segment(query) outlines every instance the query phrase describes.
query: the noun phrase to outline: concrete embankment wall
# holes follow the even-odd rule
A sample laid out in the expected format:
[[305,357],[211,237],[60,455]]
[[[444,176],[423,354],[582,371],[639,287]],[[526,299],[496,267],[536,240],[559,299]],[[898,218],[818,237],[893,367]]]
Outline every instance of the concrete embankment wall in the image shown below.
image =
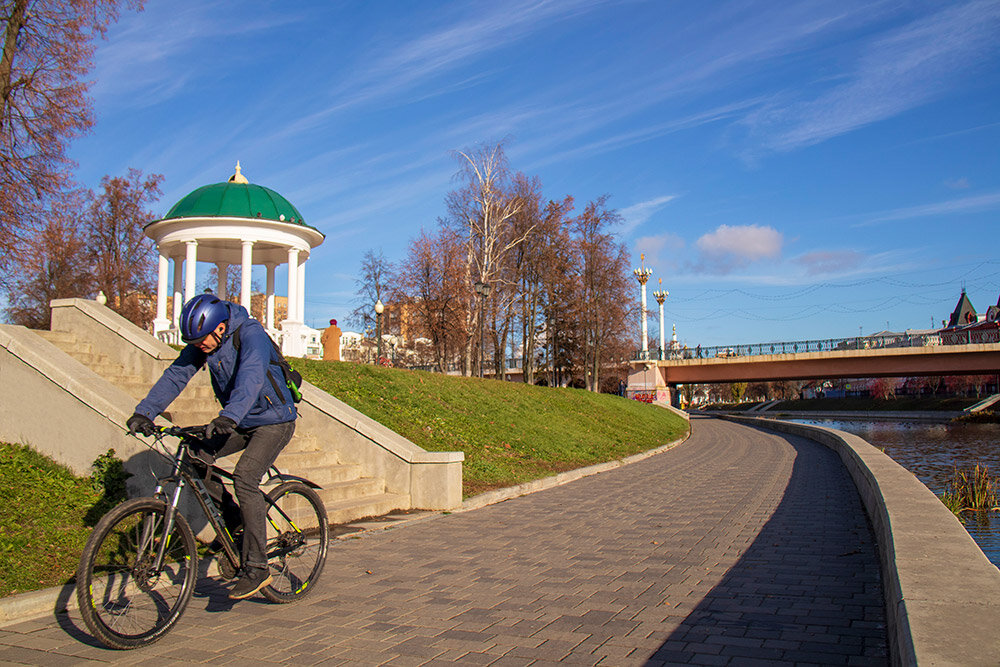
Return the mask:
[[836,451],[855,482],[872,525],[878,545],[887,610],[888,636],[894,665],[995,665],[1000,663],[1000,571],[987,558],[955,516],[914,475],[860,437],[828,428],[760,418],[725,416],[732,421],[812,439]]

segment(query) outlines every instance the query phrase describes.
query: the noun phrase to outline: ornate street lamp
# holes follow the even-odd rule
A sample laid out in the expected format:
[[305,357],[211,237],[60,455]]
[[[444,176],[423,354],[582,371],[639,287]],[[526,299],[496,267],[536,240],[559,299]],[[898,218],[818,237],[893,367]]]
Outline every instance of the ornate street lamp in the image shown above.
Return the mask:
[[668,291],[662,289],[662,278],[658,279],[660,289],[653,292],[654,297],[658,303],[659,311],[659,359],[664,360],[663,352],[665,344],[664,319],[664,302],[669,293]]
[[480,311],[479,315],[480,343],[479,368],[479,378],[484,377],[485,341],[484,334],[485,302],[489,295],[492,287],[487,283],[481,280],[474,283],[474,291],[480,297],[479,301]]
[[642,359],[648,359],[648,328],[646,312],[646,284],[652,272],[651,269],[644,266],[644,254],[641,254],[641,268],[634,269],[634,274],[640,285],[641,289],[641,341]]
[[376,313],[376,325],[377,347],[377,353],[376,364],[381,364],[382,352],[382,315],[384,311],[384,305],[379,298],[375,304],[374,308]]

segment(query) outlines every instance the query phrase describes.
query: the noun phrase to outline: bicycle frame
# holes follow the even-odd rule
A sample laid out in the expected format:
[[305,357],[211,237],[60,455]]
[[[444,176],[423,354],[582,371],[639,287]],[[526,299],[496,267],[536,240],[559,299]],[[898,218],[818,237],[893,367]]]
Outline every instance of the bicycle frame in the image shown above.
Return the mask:
[[[240,568],[241,556],[237,552],[235,540],[227,528],[221,512],[211,495],[207,486],[190,461],[191,455],[190,442],[199,440],[192,429],[174,427],[163,429],[155,434],[158,444],[162,444],[163,435],[178,435],[180,441],[172,459],[172,474],[158,478],[153,496],[165,502],[164,534],[171,534],[181,495],[185,485],[190,485],[202,510],[220,541],[223,551],[234,568]],[[284,474],[273,465],[269,468],[271,473],[266,482],[299,480],[312,488],[321,488],[312,482],[297,476]],[[233,481],[233,474],[213,464],[207,464],[209,473],[208,477],[217,476],[225,480]],[[163,543],[158,546],[153,566],[155,571],[160,571],[169,544]],[[290,517],[264,494],[269,511],[273,509],[279,512],[285,520],[294,526]],[[143,543],[147,546],[153,527],[147,524],[143,532]],[[267,519],[273,527],[277,528],[269,514]],[[172,485],[172,490],[168,497],[167,491]]]
[[[189,461],[190,449],[188,442],[189,435],[183,435],[173,459],[173,468],[171,474],[159,479],[153,496],[160,499],[166,504],[164,531],[167,535],[171,534],[181,495],[186,484],[194,490],[197,501],[217,536],[227,557],[236,569],[240,564],[240,556],[236,550],[235,542],[225,525],[221,512],[213,500],[207,487]],[[153,567],[158,571],[162,566],[164,557],[168,544],[160,544]],[[210,468],[210,474],[218,474],[233,479],[229,473],[213,465]],[[168,497],[168,492],[172,484],[172,489]]]

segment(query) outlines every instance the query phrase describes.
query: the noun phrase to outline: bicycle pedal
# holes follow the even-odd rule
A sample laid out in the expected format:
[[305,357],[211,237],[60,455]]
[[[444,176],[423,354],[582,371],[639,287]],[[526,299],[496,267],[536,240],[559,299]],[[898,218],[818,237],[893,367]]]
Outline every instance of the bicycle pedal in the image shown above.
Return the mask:
[[239,570],[231,562],[227,556],[223,553],[216,556],[216,563],[219,575],[223,580],[230,581],[236,578],[239,574]]

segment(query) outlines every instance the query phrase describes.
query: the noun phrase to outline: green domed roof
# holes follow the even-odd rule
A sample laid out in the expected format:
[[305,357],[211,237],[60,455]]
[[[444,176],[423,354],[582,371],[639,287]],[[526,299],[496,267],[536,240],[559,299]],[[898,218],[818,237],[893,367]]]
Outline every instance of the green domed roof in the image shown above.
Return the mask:
[[289,201],[275,191],[260,185],[235,182],[223,182],[200,187],[179,200],[161,220],[184,218],[215,217],[256,218],[302,225],[306,226],[300,213]]

